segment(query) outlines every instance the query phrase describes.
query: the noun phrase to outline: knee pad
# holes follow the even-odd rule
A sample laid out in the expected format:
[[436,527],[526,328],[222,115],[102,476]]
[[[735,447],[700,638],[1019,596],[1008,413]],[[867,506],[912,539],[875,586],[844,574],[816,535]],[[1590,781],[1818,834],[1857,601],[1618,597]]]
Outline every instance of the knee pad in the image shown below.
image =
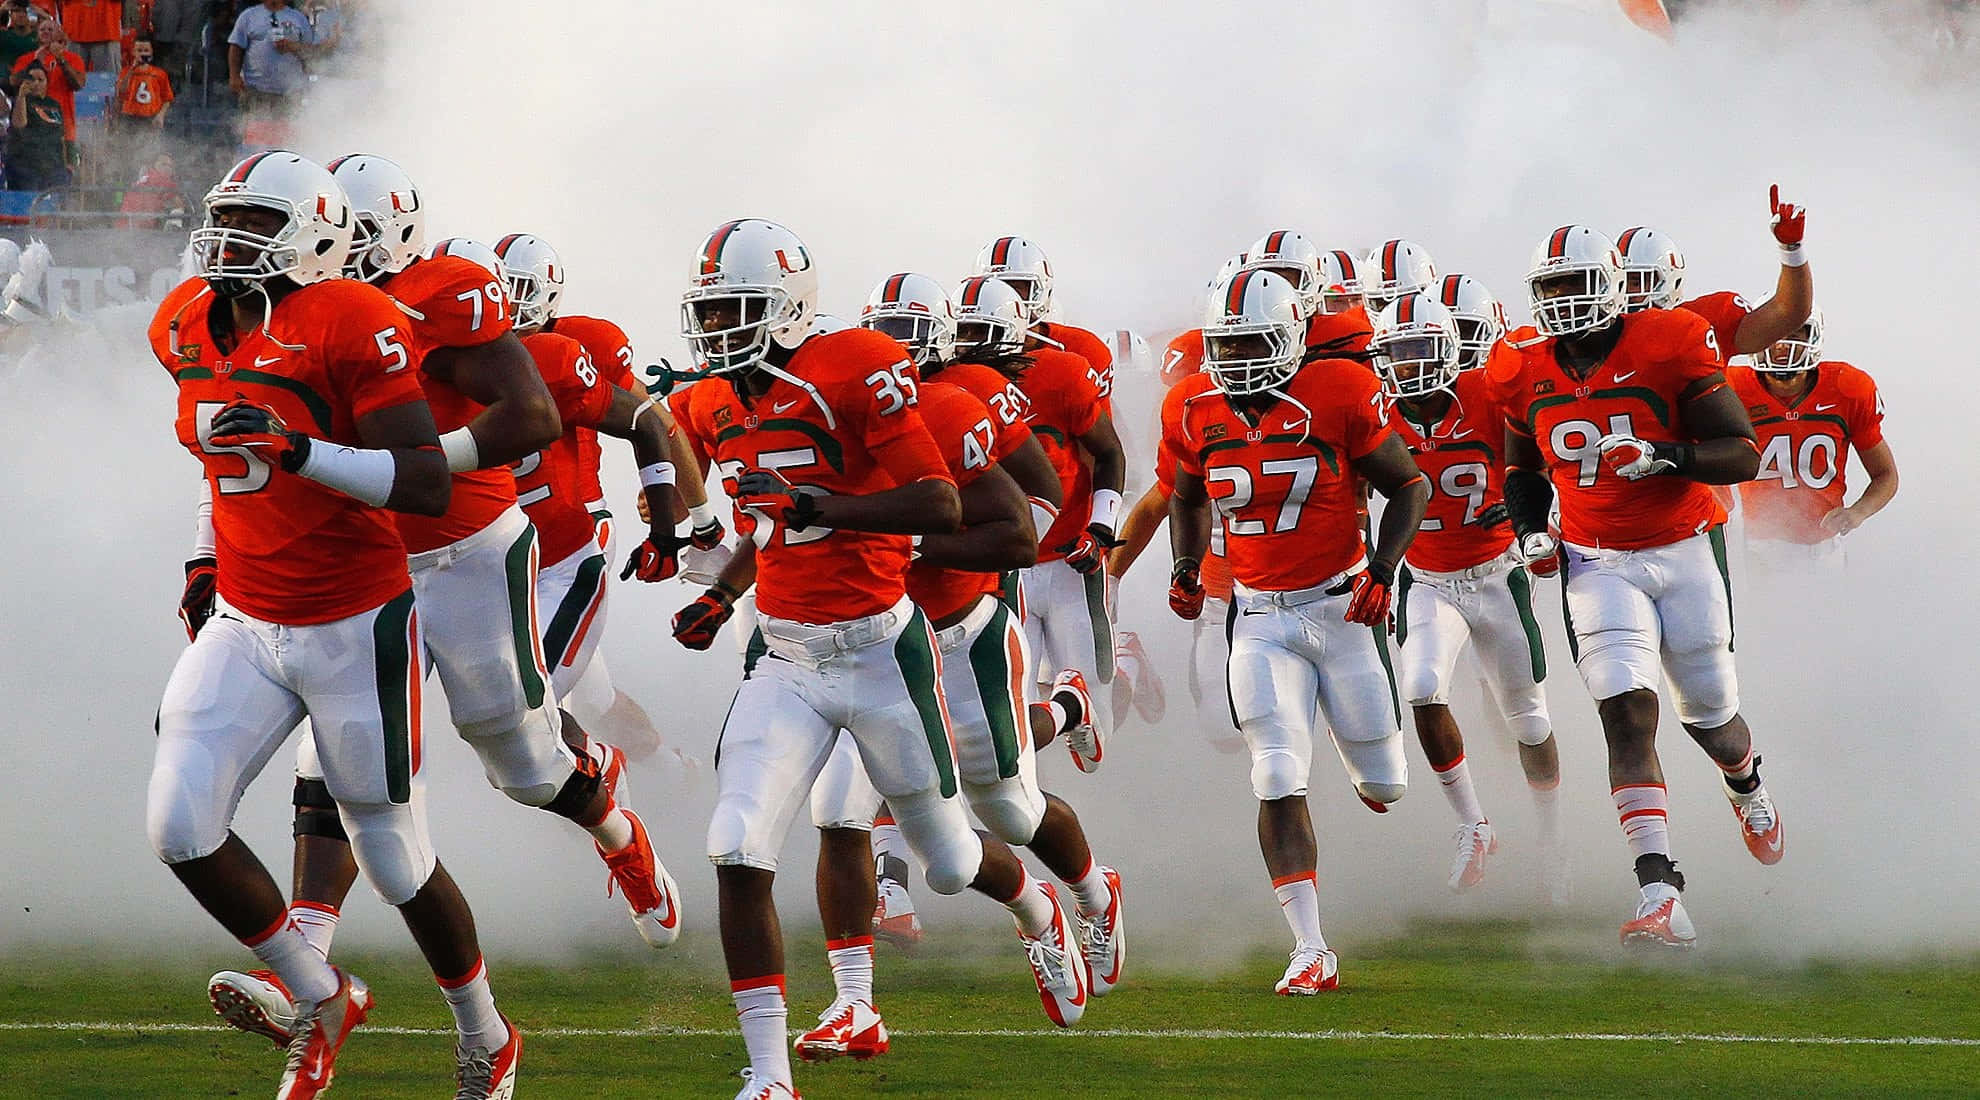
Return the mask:
[[1372,802],[1388,805],[1400,800],[1406,792],[1406,783],[1380,783],[1365,781],[1355,782],[1356,791],[1364,798]]
[[1292,752],[1286,749],[1272,749],[1253,753],[1251,772],[1251,781],[1255,796],[1262,801],[1270,801],[1307,793],[1309,779],[1307,766]]
[[224,843],[228,834],[227,828],[210,807],[199,804],[200,800],[177,783],[167,789],[154,779],[148,799],[147,812],[147,834],[154,853],[160,861],[168,865],[186,862],[210,855]]
[[1403,659],[1398,685],[1404,704],[1412,706],[1448,703],[1448,693],[1440,682],[1437,670],[1431,662]]
[[711,816],[706,836],[706,851],[710,864],[717,866],[739,866],[774,872],[779,868],[775,850],[766,853],[751,851],[748,815],[741,808],[718,799]]
[[1545,714],[1508,717],[1508,724],[1520,744],[1531,747],[1545,743],[1552,735],[1551,722]]
[[819,829],[842,828],[870,831],[882,800],[868,778],[856,750],[847,736],[841,734],[841,742],[835,746],[825,765],[813,783],[810,799],[810,806],[813,824]]
[[966,889],[979,873],[983,857],[981,840],[970,827],[959,803],[930,791],[902,798],[890,799],[889,805],[903,838],[922,865],[927,883],[937,894],[952,895]]
[[1703,729],[1711,729],[1723,725],[1739,713],[1737,680],[1731,652],[1722,646],[1703,650],[1668,655],[1665,662],[1666,670],[1674,689],[1674,706],[1681,723]]
[[1025,846],[1035,836],[1047,808],[1042,793],[1014,779],[988,785],[964,784],[964,794],[972,811],[989,831],[1012,846]]
[[296,779],[292,800],[295,810],[292,833],[293,837],[316,836],[348,843],[349,838],[343,826],[337,805],[323,780],[300,777]]
[[1407,763],[1401,735],[1396,734],[1370,741],[1337,741],[1338,749],[1350,778],[1359,793],[1370,801],[1386,805],[1398,801],[1407,789]]
[[530,714],[523,725],[494,729],[484,727],[464,728],[460,733],[481,759],[489,783],[516,802],[541,809],[556,800],[577,769],[577,760],[554,726]]
[[437,864],[427,833],[422,801],[415,794],[415,801],[405,804],[379,803],[352,803],[341,807],[345,828],[350,836],[353,857],[380,899],[394,907],[405,904],[427,883]]
[[1580,640],[1577,666],[1593,698],[1599,702],[1638,689],[1657,690],[1661,685],[1657,674],[1658,656],[1638,632],[1612,632],[1598,632]]

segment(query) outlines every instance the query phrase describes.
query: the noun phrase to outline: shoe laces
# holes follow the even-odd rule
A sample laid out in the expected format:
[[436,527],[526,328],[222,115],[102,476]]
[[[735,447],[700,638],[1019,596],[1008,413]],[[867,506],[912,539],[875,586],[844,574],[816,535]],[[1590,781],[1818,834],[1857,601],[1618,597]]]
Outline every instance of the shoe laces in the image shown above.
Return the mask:
[[828,1007],[821,1012],[818,1018],[818,1027],[824,1027],[838,1022],[841,1017],[850,1017],[855,1003],[855,999],[845,998],[840,998],[834,1000]]
[[1113,910],[1111,906],[1106,910],[1092,915],[1081,913],[1079,917],[1081,938],[1090,959],[1103,959],[1110,956],[1114,934]]
[[658,884],[647,863],[642,857],[641,845],[635,843],[618,852],[607,854],[604,858],[610,873],[607,888],[607,897],[613,896],[615,886],[624,893],[626,900],[639,912],[648,912],[660,908],[663,899]]
[[1063,988],[1071,985],[1071,960],[1057,933],[1056,924],[1037,937],[1023,936],[1023,944],[1032,968],[1042,984],[1049,988]]
[[1735,803],[1744,827],[1754,835],[1764,835],[1773,829],[1777,822],[1776,811],[1763,785],[1747,795],[1741,796]]
[[1322,960],[1326,949],[1314,947],[1297,947],[1290,954],[1290,962],[1286,975],[1288,979],[1298,976]]
[[457,1079],[458,1085],[455,1100],[480,1100],[487,1097],[492,1088],[494,1075],[494,1061],[492,1053],[484,1046],[470,1049],[457,1049]]
[[301,1074],[313,1040],[322,1027],[320,1006],[313,1006],[306,1010],[298,1009],[298,1014],[293,1024],[285,1055],[285,1078],[293,1078]]

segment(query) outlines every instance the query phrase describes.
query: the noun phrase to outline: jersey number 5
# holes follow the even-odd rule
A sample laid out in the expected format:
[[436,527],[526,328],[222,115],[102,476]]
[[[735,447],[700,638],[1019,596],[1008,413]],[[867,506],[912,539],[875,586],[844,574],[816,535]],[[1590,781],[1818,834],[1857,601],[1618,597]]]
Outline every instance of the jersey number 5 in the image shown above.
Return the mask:
[[239,475],[216,475],[215,480],[218,491],[224,494],[254,493],[266,486],[271,478],[271,470],[268,464],[250,449],[242,446],[217,446],[211,442],[211,420],[225,405],[220,402],[201,402],[196,405],[194,413],[198,443],[205,453],[213,455],[231,455],[239,457],[245,463],[245,472]]

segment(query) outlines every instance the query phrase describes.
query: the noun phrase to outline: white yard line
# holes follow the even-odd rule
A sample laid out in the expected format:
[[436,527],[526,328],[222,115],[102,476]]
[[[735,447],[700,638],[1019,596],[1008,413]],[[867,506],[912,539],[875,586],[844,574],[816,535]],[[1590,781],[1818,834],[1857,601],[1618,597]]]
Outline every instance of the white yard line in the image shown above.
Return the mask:
[[[999,1029],[895,1029],[890,1029],[896,1036],[937,1038],[1168,1039],[1212,1041],[1262,1040],[1546,1043],[1551,1042],[1602,1042],[1904,1047],[1980,1047],[1980,1038],[1937,1036],[1781,1036],[1730,1034],[1562,1032],[1558,1033],[1488,1032],[1425,1032],[1338,1030],[1138,1029],[1108,1028],[1057,1030]],[[105,1021],[0,1021],[0,1032],[76,1032],[114,1034],[215,1033],[231,1031],[226,1025]],[[530,1029],[530,1037],[608,1038],[735,1037],[733,1029],[648,1027],[644,1028],[551,1027]],[[452,1029],[366,1025],[362,1030],[368,1034],[407,1036],[452,1036]]]

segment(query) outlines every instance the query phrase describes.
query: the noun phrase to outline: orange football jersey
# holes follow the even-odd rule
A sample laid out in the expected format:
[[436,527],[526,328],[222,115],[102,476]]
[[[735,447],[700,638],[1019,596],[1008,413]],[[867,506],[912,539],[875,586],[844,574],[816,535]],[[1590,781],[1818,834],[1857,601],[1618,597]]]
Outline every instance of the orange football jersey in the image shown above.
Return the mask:
[[1167,344],[1160,373],[1163,385],[1172,387],[1188,377],[1201,372],[1204,351],[1203,330],[1198,327],[1179,334]]
[[1716,336],[1722,359],[1734,354],[1737,333],[1745,317],[1753,311],[1750,303],[1739,294],[1729,291],[1722,291],[1682,302],[1676,308],[1694,313],[1706,319]]
[[1355,357],[1366,353],[1372,336],[1371,320],[1362,305],[1354,305],[1348,309],[1334,314],[1319,313],[1310,318],[1306,335],[1307,355],[1309,359],[1336,357]]
[[1492,384],[1485,371],[1474,369],[1459,373],[1449,407],[1435,423],[1421,424],[1411,419],[1400,403],[1390,403],[1389,423],[1408,446],[1432,488],[1426,516],[1405,557],[1410,566],[1435,572],[1450,572],[1472,568],[1501,556],[1512,543],[1510,524],[1488,526],[1479,522],[1480,512],[1503,500],[1504,417],[1492,395]]
[[[475,347],[498,338],[512,329],[512,311],[502,282],[473,261],[456,255],[417,260],[378,285],[400,305],[409,321],[414,341],[415,362],[422,364],[432,348]],[[508,469],[498,467],[453,474],[452,501],[444,517],[395,515],[408,553],[415,554],[445,546],[479,532],[516,501],[514,479]],[[420,371],[419,378],[441,434],[466,426],[485,408],[451,384]]]
[[1091,331],[1062,323],[1049,322],[1036,325],[1033,332],[1061,345],[1065,350],[1078,355],[1087,361],[1089,368],[1089,377],[1102,399],[1110,401],[1114,382],[1114,366],[1112,354],[1106,343]]
[[[691,398],[676,405],[678,420],[699,453],[709,455],[732,493],[738,473],[748,466],[776,470],[796,485],[834,494],[871,494],[926,479],[953,480],[918,411],[905,348],[882,334],[858,328],[808,338],[782,370],[804,382],[802,386],[778,377],[766,392],[745,402],[729,381],[716,376],[691,385]],[[910,536],[811,527],[793,532],[779,524],[759,538],[757,597],[762,614],[813,624],[828,624],[880,613],[902,599],[911,546]],[[738,531],[755,527],[754,520],[738,512]]]
[[[578,315],[556,317],[543,331],[574,339],[582,345],[602,381],[618,388],[637,393],[634,371],[635,355],[629,339],[621,327],[607,320]],[[589,428],[581,428],[578,433],[578,442],[584,474],[581,482],[587,506],[602,503],[604,495],[598,478],[602,452],[596,432]]]
[[1554,338],[1522,349],[1518,370],[1504,393],[1508,430],[1534,439],[1547,465],[1559,502],[1563,538],[1591,548],[1640,549],[1666,545],[1703,532],[1725,521],[1725,512],[1707,485],[1680,476],[1654,476],[1631,482],[1611,471],[1598,452],[1597,442],[1608,434],[1628,434],[1652,442],[1692,442],[1683,424],[1682,400],[1725,383],[1716,336],[1703,318],[1685,310],[1649,310],[1625,316],[1622,337],[1608,356],[1585,380],[1576,380],[1557,363]]
[[[1213,524],[1211,541],[1201,563],[1201,577],[1209,598],[1229,600],[1232,593],[1232,577],[1229,565],[1223,551],[1223,534],[1220,525]],[[1176,466],[1175,451],[1158,443],[1156,454],[1155,477],[1157,487],[1166,498],[1173,498]],[[1200,329],[1195,342],[1200,346]],[[1200,358],[1195,367],[1200,371]]]
[[568,336],[541,331],[522,338],[556,404],[564,426],[563,435],[547,447],[511,465],[517,499],[538,531],[543,564],[557,563],[592,542],[595,528],[589,511],[579,433],[592,430],[602,420],[612,404],[615,386],[601,378],[584,346]]
[[390,513],[371,507],[315,481],[272,468],[245,448],[213,448],[208,441],[211,417],[237,397],[273,408],[292,429],[329,443],[363,447],[355,423],[376,411],[424,399],[416,373],[402,350],[406,319],[387,296],[359,281],[331,280],[295,290],[277,304],[266,326],[280,343],[271,342],[256,326],[238,335],[232,352],[220,352],[208,322],[212,310],[228,308],[198,278],[182,283],[164,298],[148,330],[152,351],[178,385],[176,429],[179,440],[202,464],[212,492],[219,595],[255,618],[294,626],[330,622],[375,609],[409,588],[406,555]]
[[[992,409],[967,390],[943,379],[924,382],[919,391],[919,409],[924,422],[958,486],[967,486],[1016,450],[1028,433],[1022,423],[1001,428]],[[1003,574],[958,570],[917,562],[910,567],[905,581],[908,594],[932,621],[941,621],[969,607],[979,596],[1001,590]]]
[[1029,426],[1039,439],[1060,478],[1064,496],[1058,518],[1043,539],[1039,553],[1040,562],[1062,559],[1064,548],[1075,542],[1090,521],[1092,487],[1091,474],[1082,457],[1077,438],[1091,432],[1105,408],[1104,398],[1093,379],[1089,361],[1077,354],[1043,347],[1030,354],[1034,361],[1017,382],[1030,402]]
[[1001,435],[1008,432],[1011,436],[1009,446],[1013,451],[1034,434],[1028,422],[1031,412],[1031,401],[1020,385],[992,368],[977,363],[954,363],[944,367],[929,378],[962,388],[989,407]]
[[1163,408],[1163,447],[1171,451],[1177,468],[1203,479],[1225,530],[1225,552],[1236,580],[1256,590],[1283,591],[1312,587],[1365,561],[1361,482],[1350,463],[1371,453],[1392,434],[1385,422],[1378,381],[1365,366],[1348,360],[1318,360],[1303,367],[1283,389],[1293,400],[1275,399],[1255,424],[1243,417],[1207,375],[1199,375],[1168,391]]
[[1845,504],[1847,453],[1853,446],[1860,455],[1883,442],[1883,404],[1874,381],[1865,372],[1841,360],[1819,362],[1814,386],[1794,401],[1784,403],[1767,391],[1751,367],[1731,367],[1728,377],[1746,408],[1760,440],[1762,459],[1757,477],[1738,486],[1748,537],[1813,544],[1834,537],[1819,523],[1824,514]]

